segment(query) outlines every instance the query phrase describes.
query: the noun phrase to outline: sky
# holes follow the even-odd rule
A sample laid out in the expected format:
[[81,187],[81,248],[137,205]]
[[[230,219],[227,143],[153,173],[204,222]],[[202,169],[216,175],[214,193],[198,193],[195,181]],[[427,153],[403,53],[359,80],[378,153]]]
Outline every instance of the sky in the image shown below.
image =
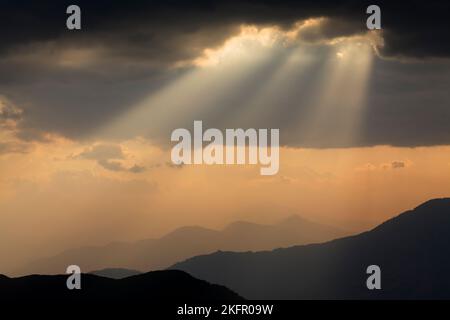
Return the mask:
[[[448,6],[444,1],[380,1],[382,29],[369,31],[366,24],[368,2],[356,1],[255,1],[77,1],[82,13],[82,30],[70,31],[65,26],[67,1],[1,1],[0,35],[0,273],[33,258],[54,254],[67,248],[157,237],[177,227],[194,224],[218,229],[238,219],[271,224],[292,214],[353,231],[364,230],[432,198],[449,196],[450,184],[450,56]],[[170,158],[170,133],[177,128],[192,128],[194,120],[202,120],[205,128],[276,128],[280,130],[280,171],[274,176],[261,176],[256,165],[173,165]]]

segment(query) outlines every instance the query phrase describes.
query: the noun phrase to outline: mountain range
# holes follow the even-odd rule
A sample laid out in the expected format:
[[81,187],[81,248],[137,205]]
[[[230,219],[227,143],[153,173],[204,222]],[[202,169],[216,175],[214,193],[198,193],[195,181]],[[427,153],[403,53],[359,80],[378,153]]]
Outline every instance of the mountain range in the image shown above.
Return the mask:
[[[259,252],[218,252],[191,258],[176,264],[171,268],[185,271],[194,276],[210,282],[223,285],[249,299],[450,299],[450,278],[448,274],[450,267],[450,198],[432,200],[387,221],[367,232],[319,244],[312,244]],[[370,275],[366,272],[369,265],[378,265],[381,271],[381,289],[369,290],[365,284]]]
[[265,250],[301,244],[320,242],[340,237],[345,234],[342,230],[332,227],[315,223],[294,215],[272,225],[266,225],[240,221],[232,223],[220,231],[194,226],[182,227],[158,239],[148,239],[132,243],[112,243],[105,246],[91,247],[83,247],[65,251],[55,256],[36,260],[13,273],[17,275],[32,274],[59,274],[65,272],[68,265],[77,264],[85,272],[107,268],[121,268],[146,271],[165,269],[177,262],[193,256],[211,253],[219,250],[242,251],[251,251]]
[[62,302],[93,302],[106,301],[135,302],[139,301],[152,304],[156,301],[177,301],[190,302],[194,301],[241,300],[241,297],[223,286],[210,284],[205,281],[197,279],[181,271],[166,270],[146,273],[133,276],[118,280],[103,277],[91,274],[81,274],[81,290],[69,290],[66,285],[69,275],[33,275],[15,278],[9,278],[0,274],[0,300],[4,303],[8,301],[15,302],[45,302],[49,303]]

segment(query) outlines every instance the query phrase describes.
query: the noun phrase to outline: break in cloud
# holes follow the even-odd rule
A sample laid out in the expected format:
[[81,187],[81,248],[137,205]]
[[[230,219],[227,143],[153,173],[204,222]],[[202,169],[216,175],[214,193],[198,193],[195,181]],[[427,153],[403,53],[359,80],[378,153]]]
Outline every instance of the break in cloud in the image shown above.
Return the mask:
[[[97,129],[130,111],[139,101],[192,71],[192,62],[203,56],[206,50],[220,47],[231,37],[239,34],[241,25],[254,25],[259,28],[275,27],[288,32],[297,23],[313,18],[321,18],[321,23],[305,27],[297,35],[300,42],[317,46],[316,56],[331,54],[326,42],[333,39],[364,34],[367,2],[354,1],[154,1],[107,2],[82,0],[76,2],[82,9],[82,31],[70,32],[65,27],[65,9],[72,1],[9,2],[2,5],[2,12],[7,12],[0,21],[0,92],[16,104],[22,112],[15,137],[23,141],[45,140],[48,132],[74,139],[82,139],[96,134]],[[236,126],[277,127],[282,129],[281,143],[290,146],[326,147],[381,145],[412,146],[450,144],[448,125],[450,118],[449,100],[450,66],[449,21],[447,16],[449,5],[441,1],[378,1],[378,5],[382,8],[383,45],[376,43],[376,49],[381,58],[374,60],[373,72],[370,76],[366,106],[358,138],[345,144],[333,140],[336,128],[330,126],[320,135],[304,140],[305,133],[295,128],[308,125],[298,120],[305,119],[310,111],[308,90],[321,66],[309,69],[305,79],[291,80],[292,93],[281,92],[275,103],[280,104],[279,112],[267,119],[254,113],[251,122],[228,121],[219,113],[191,113],[182,126],[190,125],[193,119],[208,119],[209,127],[232,127]],[[283,56],[281,52],[271,65],[256,73],[225,99],[214,102],[208,109],[223,105],[227,108],[226,113],[231,114],[248,103],[248,94],[259,92]],[[168,132],[181,123],[171,123],[164,130],[149,133],[148,138],[168,142]],[[125,170],[118,160],[99,159],[99,164],[110,170]],[[207,88],[201,95],[218,95],[219,88]],[[152,127],[159,120],[148,118],[148,126]],[[269,106],[261,102],[259,107],[263,110]]]

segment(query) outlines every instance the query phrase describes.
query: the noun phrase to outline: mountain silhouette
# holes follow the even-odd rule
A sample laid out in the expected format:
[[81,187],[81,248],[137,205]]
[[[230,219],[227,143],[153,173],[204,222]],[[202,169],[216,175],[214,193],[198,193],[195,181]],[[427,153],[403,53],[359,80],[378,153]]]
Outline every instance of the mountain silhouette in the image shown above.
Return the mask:
[[83,272],[108,268],[124,268],[145,271],[165,269],[178,262],[193,256],[210,253],[220,250],[238,251],[261,250],[266,250],[294,245],[326,241],[343,236],[344,232],[335,228],[308,221],[297,216],[292,216],[274,225],[264,225],[241,221],[230,224],[220,231],[194,226],[181,227],[159,239],[148,239],[132,243],[112,243],[106,246],[92,247],[85,247],[67,250],[55,256],[34,261],[21,270],[16,270],[15,274],[19,275],[36,273],[43,274],[57,274],[65,271],[68,265],[75,264],[81,267]]
[[94,274],[94,275],[115,279],[121,279],[132,276],[137,275],[143,273],[141,272],[136,270],[121,268],[104,268],[106,269],[97,270],[89,272],[90,274]]
[[[414,209],[389,220],[370,231],[321,244],[304,245],[270,251],[237,253],[231,252],[220,252],[191,258],[183,262],[175,264],[172,268],[186,271],[196,277],[215,283],[224,285],[249,299],[450,299],[450,278],[448,274],[450,267],[450,199],[437,199],[426,202]],[[368,265],[378,265],[381,269],[381,290],[368,290],[365,283],[370,275],[366,273]]]
[[169,270],[165,271],[156,271],[129,277],[118,280],[87,274],[81,274],[81,290],[69,290],[65,284],[69,275],[33,275],[16,278],[10,278],[0,275],[0,301],[4,302],[9,301],[17,302],[42,301],[52,302],[61,301],[67,302],[74,301],[117,301],[124,302],[129,301],[133,302],[140,301],[151,303],[158,301],[204,301],[227,300],[239,300],[243,298],[223,286],[210,284],[205,281],[196,279],[182,271]]

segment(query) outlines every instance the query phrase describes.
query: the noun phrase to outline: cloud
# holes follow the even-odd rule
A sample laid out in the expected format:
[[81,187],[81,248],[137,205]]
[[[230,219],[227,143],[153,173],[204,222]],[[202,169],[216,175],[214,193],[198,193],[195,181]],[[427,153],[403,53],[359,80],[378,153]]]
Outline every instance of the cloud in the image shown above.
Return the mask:
[[2,96],[0,96],[0,155],[3,155],[13,153],[26,153],[30,152],[33,147],[31,144],[21,140],[18,134],[17,128],[18,124],[22,119],[22,115],[23,111],[19,108],[13,104],[9,100]]
[[134,173],[140,173],[145,171],[147,169],[143,166],[140,166],[136,164],[135,165],[129,168],[128,171]]
[[[355,0],[314,2],[310,1],[235,1],[231,0],[211,1],[161,1],[117,2],[99,3],[85,0],[81,0],[76,3],[82,8],[82,32],[72,32],[67,30],[64,23],[65,11],[71,1],[60,1],[56,4],[50,1],[40,1],[38,5],[32,1],[9,2],[2,7],[4,12],[8,12],[0,22],[0,35],[3,41],[0,47],[0,53],[6,55],[24,48],[28,45],[40,44],[48,48],[61,47],[68,49],[90,48],[98,51],[80,52],[70,55],[72,62],[81,56],[107,58],[113,60],[125,57],[138,61],[146,61],[152,64],[162,64],[194,58],[205,48],[217,46],[233,33],[240,24],[278,25],[286,27],[297,21],[315,17],[328,17],[333,18],[321,30],[321,34],[330,37],[358,33],[365,30],[366,8],[370,4]],[[450,45],[441,39],[448,39],[449,22],[446,15],[450,6],[445,2],[431,1],[424,5],[422,1],[410,1],[403,3],[388,1],[377,1],[382,10],[382,26],[385,31],[385,46],[382,51],[387,55],[420,57],[435,56],[450,56]]]
[[0,142],[0,155],[12,153],[20,153],[25,154],[23,153],[28,153],[31,151],[32,147],[31,145],[25,143],[14,141],[10,141],[8,142]]
[[406,164],[404,162],[400,161],[393,161],[391,164],[392,169],[398,169],[405,168]]
[[21,119],[23,111],[14,105],[9,101],[5,98],[0,96],[0,120],[2,123],[8,121],[17,121]]
[[133,173],[140,173],[145,171],[145,167],[135,164],[130,167],[126,167],[120,160],[124,160],[126,157],[120,145],[110,144],[98,144],[84,150],[84,151],[74,157],[84,159],[96,160],[98,164],[102,167],[107,170],[119,172],[122,171],[127,171]]
[[[367,3],[354,0],[334,1],[224,1],[157,1],[101,2],[81,0],[76,3],[82,8],[82,31],[70,31],[65,28],[66,7],[72,3],[68,1],[36,1],[11,1],[2,6],[2,12],[8,12],[0,21],[0,92],[20,107],[20,115],[12,110],[4,111],[0,118],[8,116],[8,124],[15,123],[18,139],[25,141],[47,141],[51,133],[78,140],[90,138],[103,126],[129,112],[138,102],[175,82],[193,70],[189,63],[201,57],[207,49],[219,48],[229,38],[238,34],[242,25],[255,25],[259,27],[277,27],[285,31],[293,29],[299,21],[304,24],[298,34],[298,42],[317,45],[316,57],[327,57],[329,50],[324,44],[336,38],[357,35],[367,32],[365,25]],[[367,104],[358,138],[350,142],[335,141],[336,131],[341,125],[337,120],[334,126],[323,126],[317,137],[305,140],[306,115],[311,113],[311,96],[316,93],[313,86],[320,76],[324,63],[307,70],[308,84],[301,78],[293,78],[275,101],[265,100],[258,106],[260,110],[268,110],[275,104],[279,105],[279,113],[272,115],[252,115],[252,121],[247,123],[235,120],[209,110],[226,104],[226,115],[247,106],[251,92],[257,95],[282,61],[283,55],[278,55],[273,63],[247,79],[227,101],[218,100],[216,105],[207,105],[208,114],[192,112],[181,125],[190,126],[192,118],[209,119],[209,127],[264,127],[281,128],[281,144],[297,147],[340,147],[381,145],[409,146],[450,144],[448,125],[450,111],[448,107],[450,79],[450,44],[443,40],[449,38],[448,3],[431,1],[425,5],[419,1],[400,3],[392,1],[378,1],[382,11],[382,36],[384,45],[377,48],[380,55],[388,60],[376,59],[371,77]],[[147,138],[168,142],[168,134],[179,122],[169,123],[164,132],[148,133]],[[218,96],[221,82],[212,89],[205,84],[204,96]],[[149,119],[148,127],[156,126],[157,120]],[[321,18],[314,23],[308,24],[311,18]],[[113,138],[131,138],[118,135]],[[173,68],[183,64],[185,68]],[[409,62],[398,63],[397,59]]]
[[128,168],[124,166],[121,162],[112,160],[108,160],[102,159],[103,160],[98,160],[98,164],[104,168],[104,169],[112,171],[127,171],[133,173],[140,173],[145,172],[146,168],[142,166],[140,166],[136,164]]
[[412,161],[408,160],[404,161],[400,161],[396,160],[387,163],[383,163],[376,165],[371,163],[367,163],[363,165],[356,168],[354,169],[357,171],[369,171],[388,170],[393,170],[404,169],[411,166],[412,165]]
[[124,159],[125,157],[121,145],[105,144],[98,144],[89,148],[84,151],[78,155],[78,157],[88,159],[100,160],[117,159]]
[[50,134],[41,130],[31,127],[23,126],[24,116],[24,111],[13,103],[5,97],[0,95],[0,126],[9,137],[11,139],[15,140],[15,145],[21,145],[25,146],[27,142],[37,141],[44,142],[50,142],[54,137]]
[[18,124],[22,119],[23,111],[12,103],[9,99],[7,99],[3,96],[0,95],[0,128],[9,131],[14,132]]
[[300,27],[296,36],[299,41],[310,43],[318,43],[330,41],[337,38],[344,37],[366,32],[367,30],[362,29],[360,21],[339,19],[340,18],[330,18],[322,17],[320,18],[307,20],[301,23]]
[[118,161],[101,159],[102,160],[98,160],[98,164],[104,168],[111,171],[124,171],[126,170],[124,166],[119,162]]

